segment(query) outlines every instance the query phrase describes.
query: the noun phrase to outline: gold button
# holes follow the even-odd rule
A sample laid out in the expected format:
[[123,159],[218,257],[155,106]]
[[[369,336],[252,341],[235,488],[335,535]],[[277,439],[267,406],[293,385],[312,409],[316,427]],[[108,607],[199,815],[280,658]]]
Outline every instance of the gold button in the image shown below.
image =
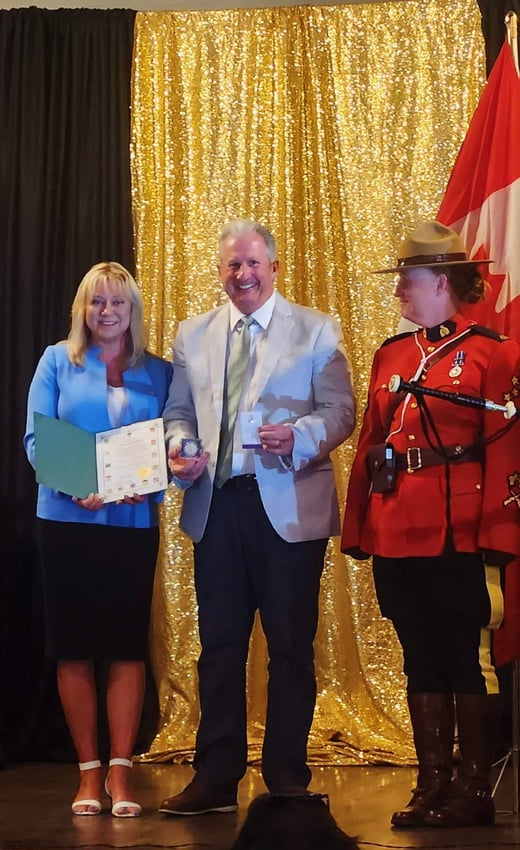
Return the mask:
[[435,346],[428,346],[427,349],[427,353],[431,353],[435,351]]
[[411,441],[414,441],[416,438],[416,436],[414,435],[408,435],[408,439]]
[[410,407],[414,409],[418,407],[417,402],[416,403],[415,401],[410,404]]
[[452,381],[453,385],[460,385],[460,380],[457,379]]
[[479,490],[481,489],[481,485],[480,484],[476,484],[476,489]]

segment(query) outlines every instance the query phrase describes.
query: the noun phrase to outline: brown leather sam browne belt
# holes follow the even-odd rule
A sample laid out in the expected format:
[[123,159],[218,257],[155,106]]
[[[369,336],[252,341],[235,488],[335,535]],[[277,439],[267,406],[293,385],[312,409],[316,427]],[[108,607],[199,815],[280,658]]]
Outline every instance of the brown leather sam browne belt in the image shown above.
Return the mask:
[[409,447],[405,453],[395,453],[395,467],[396,471],[404,471],[411,473],[427,467],[446,464],[446,458],[450,463],[481,462],[482,458],[482,450],[480,446],[474,445],[457,445],[453,446],[443,447],[443,452],[437,451],[431,448]]

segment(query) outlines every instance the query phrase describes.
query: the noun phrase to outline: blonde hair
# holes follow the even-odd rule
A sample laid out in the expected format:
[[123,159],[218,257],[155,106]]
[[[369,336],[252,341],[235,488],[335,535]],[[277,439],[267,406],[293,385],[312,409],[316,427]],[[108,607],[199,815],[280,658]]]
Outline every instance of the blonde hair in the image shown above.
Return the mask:
[[141,293],[134,279],[127,269],[117,262],[101,262],[91,267],[79,284],[71,309],[71,326],[67,341],[69,358],[74,365],[83,365],[86,352],[92,343],[91,332],[85,321],[86,308],[90,303],[98,284],[115,288],[128,298],[131,304],[131,317],[125,340],[128,367],[135,365],[144,354],[148,339],[143,317],[143,305]]

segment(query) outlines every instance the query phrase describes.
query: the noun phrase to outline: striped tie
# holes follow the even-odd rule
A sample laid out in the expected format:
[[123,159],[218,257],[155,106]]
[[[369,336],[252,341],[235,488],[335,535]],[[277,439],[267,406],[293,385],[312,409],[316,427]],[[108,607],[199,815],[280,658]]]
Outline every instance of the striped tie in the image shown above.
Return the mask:
[[225,398],[215,481],[217,487],[221,487],[231,476],[234,430],[240,399],[242,392],[244,378],[248,363],[250,351],[250,327],[255,320],[250,316],[243,316],[237,324],[237,330],[233,336],[226,372],[226,385],[227,389]]

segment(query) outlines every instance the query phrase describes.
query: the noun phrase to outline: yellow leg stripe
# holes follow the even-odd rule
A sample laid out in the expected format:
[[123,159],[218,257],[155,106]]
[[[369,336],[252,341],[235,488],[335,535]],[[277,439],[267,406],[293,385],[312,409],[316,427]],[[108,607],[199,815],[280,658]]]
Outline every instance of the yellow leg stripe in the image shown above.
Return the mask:
[[493,629],[499,628],[502,623],[504,612],[504,601],[500,579],[500,571],[499,567],[486,565],[485,570],[486,584],[490,600],[491,612],[488,628]]
[[486,691],[488,695],[499,693],[499,685],[494,666],[491,660],[491,631],[485,627],[481,632],[479,651],[479,660],[481,671],[485,681]]

